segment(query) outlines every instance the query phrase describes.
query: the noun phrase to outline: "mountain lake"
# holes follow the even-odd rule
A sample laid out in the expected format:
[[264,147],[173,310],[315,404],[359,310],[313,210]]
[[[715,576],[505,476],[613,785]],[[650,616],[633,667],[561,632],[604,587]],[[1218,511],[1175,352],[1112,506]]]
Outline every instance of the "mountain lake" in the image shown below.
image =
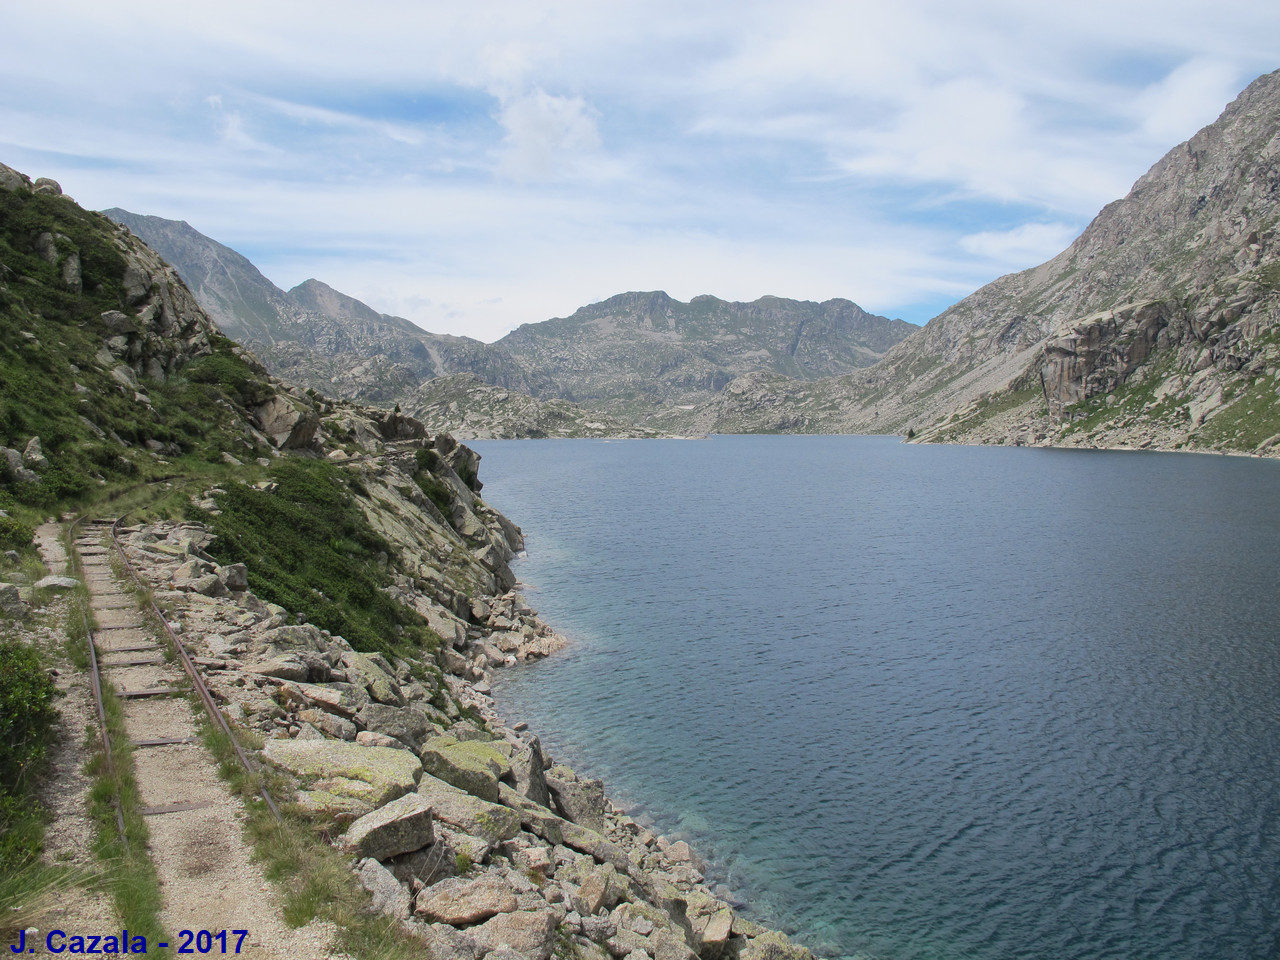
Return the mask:
[[672,839],[688,839],[706,863],[707,881],[754,919],[781,927],[822,956],[904,960],[1030,958],[1238,960],[1280,957],[1280,461],[1189,454],[907,445],[892,437],[749,436],[680,441],[477,441],[486,500],[523,526],[528,556],[514,564],[527,599],[572,645],[547,660],[496,672],[495,695],[506,719],[528,721],[555,758],[604,781],[613,800]]

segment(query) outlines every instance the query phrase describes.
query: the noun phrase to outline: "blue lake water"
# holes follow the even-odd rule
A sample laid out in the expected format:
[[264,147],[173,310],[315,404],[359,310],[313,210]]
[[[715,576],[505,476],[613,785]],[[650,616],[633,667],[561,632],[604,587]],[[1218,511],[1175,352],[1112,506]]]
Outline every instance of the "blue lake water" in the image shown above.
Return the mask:
[[478,441],[485,498],[524,527],[529,556],[515,565],[530,603],[574,643],[547,661],[500,672],[495,693],[507,718],[528,720],[557,758],[604,780],[612,796],[668,833],[688,838],[709,862],[708,877],[750,903],[749,915],[784,928],[823,955],[888,960],[1031,958],[1280,958],[1280,463],[1212,456],[902,445],[893,438],[729,437],[698,441]]

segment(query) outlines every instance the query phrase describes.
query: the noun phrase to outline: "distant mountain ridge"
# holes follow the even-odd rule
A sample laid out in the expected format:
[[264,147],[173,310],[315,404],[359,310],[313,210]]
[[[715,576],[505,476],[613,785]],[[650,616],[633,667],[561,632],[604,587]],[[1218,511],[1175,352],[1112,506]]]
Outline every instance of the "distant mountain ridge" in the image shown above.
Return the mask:
[[[333,395],[389,406],[398,403],[411,410],[420,386],[436,378],[470,374],[491,386],[543,402],[559,401],[553,416],[598,423],[626,422],[643,430],[647,420],[678,425],[682,412],[708,400],[735,377],[758,370],[805,379],[837,375],[868,366],[916,328],[905,322],[869,314],[851,301],[836,299],[820,303],[768,297],[742,304],[702,295],[685,304],[661,292],[627,293],[584,307],[567,317],[526,324],[494,343],[426,332],[406,319],[383,314],[313,278],[286,292],[272,284],[247,258],[196,231],[190,224],[113,209],[103,213],[124,225],[170,261],[223,331],[251,347],[273,372]],[[448,409],[437,402],[444,394],[455,404],[462,378],[417,411]],[[495,393],[486,391],[470,408],[474,417],[493,406]],[[521,402],[520,407],[537,423],[553,412]],[[514,424],[504,418],[489,425],[507,432]],[[458,424],[432,422],[432,429],[456,429]],[[579,419],[571,405],[586,407]]]
[[869,314],[850,300],[834,299],[819,303],[766,296],[749,303],[725,301],[705,294],[685,303],[658,292],[628,292],[582,308],[569,317],[523,325],[496,343],[510,351],[527,369],[544,372],[555,381],[554,395],[642,425],[680,406],[693,406],[713,396],[736,377],[756,370],[810,380],[868,367],[917,328],[906,322]]

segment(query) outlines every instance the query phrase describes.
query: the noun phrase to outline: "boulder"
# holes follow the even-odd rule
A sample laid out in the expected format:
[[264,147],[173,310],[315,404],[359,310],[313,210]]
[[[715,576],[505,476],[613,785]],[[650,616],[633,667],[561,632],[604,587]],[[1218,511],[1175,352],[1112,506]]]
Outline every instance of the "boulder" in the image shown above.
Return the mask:
[[280,625],[264,632],[260,636],[261,647],[260,652],[271,657],[279,653],[303,650],[325,654],[329,648],[329,640],[312,624]]
[[0,163],[0,189],[10,192],[29,189],[31,185],[29,179],[21,173],[6,165]]
[[564,840],[563,829],[568,823],[548,808],[535,803],[517,792],[506,784],[499,783],[499,796],[502,803],[517,813],[523,827],[542,839],[553,844],[562,844]]
[[222,580],[215,573],[208,573],[198,578],[183,582],[190,587],[191,591],[209,597],[225,597],[228,591]]
[[434,730],[423,712],[413,707],[396,707],[378,703],[371,703],[362,707],[354,718],[368,730],[394,738],[402,743],[416,754]]
[[281,688],[286,698],[310,706],[350,719],[356,716],[360,710],[368,704],[368,698],[363,689],[347,683],[316,684],[302,683],[284,683]]
[[612,957],[630,959],[636,957],[650,957],[653,945],[646,936],[640,934],[630,929],[617,929],[613,937],[609,938],[605,945]]
[[367,859],[360,862],[358,875],[362,885],[371,895],[374,910],[398,920],[408,920],[411,910],[411,899],[408,892],[391,872],[375,859]]
[[520,817],[511,809],[476,797],[425,772],[419,781],[417,790],[432,806],[436,819],[453,826],[463,832],[482,839],[491,845],[514,837],[520,831]]
[[353,722],[318,709],[310,708],[301,710],[297,714],[299,721],[313,726],[329,737],[346,741],[355,741],[360,731]]
[[[267,740],[262,754],[269,763],[293,773],[312,791],[352,800],[373,809],[412,792],[421,774],[421,763],[408,751],[377,747],[365,747],[343,741]],[[349,804],[351,810],[358,808]]]
[[3,457],[10,472],[15,479],[24,482],[36,482],[40,479],[37,474],[25,466],[21,454],[16,450],[0,446],[0,457]]
[[558,919],[551,911],[519,911],[500,914],[480,925],[470,928],[467,933],[481,951],[486,954],[507,946],[531,960],[549,960],[555,941],[555,935]]
[[[399,707],[404,706],[407,702],[399,686],[395,680],[390,666],[380,657],[352,651],[343,655],[342,662],[347,669],[349,679],[364,686],[370,697],[379,703]],[[421,744],[415,744],[415,750]]]
[[173,570],[173,580],[193,580],[211,573],[215,572],[215,564],[197,557],[190,557]]
[[704,960],[717,960],[722,954],[732,932],[734,913],[730,908],[725,907],[711,915],[694,921],[694,931],[700,942],[699,956]]
[[812,953],[806,948],[793,944],[784,934],[774,931],[764,931],[740,950],[739,955],[740,960],[813,960]]
[[422,747],[420,754],[424,769],[434,776],[487,801],[495,803],[499,800],[499,778],[510,771],[510,764],[506,757],[486,741],[459,741],[449,735],[429,739]]
[[10,617],[20,616],[26,612],[26,604],[22,601],[17,585],[4,583],[0,585],[0,614]]
[[43,454],[39,436],[33,436],[26,445],[23,452],[23,462],[33,470],[43,470],[49,467],[49,461]]
[[517,791],[535,803],[545,807],[551,807],[551,799],[545,776],[545,760],[539,739],[535,737],[529,740],[524,748],[516,751],[511,760],[511,769]]
[[579,779],[567,767],[554,767],[545,774],[545,781],[555,805],[567,819],[599,834],[604,831],[604,792],[603,781],[596,779]]
[[35,193],[56,196],[62,196],[62,188],[58,182],[50,178],[40,177],[35,180],[33,189]]
[[653,952],[654,960],[697,960],[697,956],[685,940],[670,929],[660,928],[655,930],[650,939],[653,946]]
[[237,592],[247,590],[248,586],[247,569],[246,565],[242,563],[235,563],[220,567],[216,571],[229,590]]
[[616,905],[623,892],[623,887],[619,880],[616,868],[611,864],[603,864],[592,870],[581,883],[577,893],[573,898],[574,909],[583,917],[591,917],[603,909],[607,910]]
[[319,418],[312,409],[302,407],[280,393],[253,411],[254,418],[262,432],[269,437],[275,446],[282,450],[303,448],[311,444],[319,427]]
[[290,654],[258,662],[245,667],[246,672],[283,680],[303,682],[307,681],[310,673],[308,665],[296,655]]
[[417,793],[409,793],[356,820],[349,828],[343,839],[343,844],[358,855],[380,860],[415,851],[433,842],[432,815],[430,804]]
[[70,590],[76,589],[80,585],[80,581],[72,577],[60,576],[47,576],[34,583],[35,589]]
[[499,876],[486,875],[476,879],[455,877],[442,880],[419,892],[414,913],[430,922],[442,922],[456,926],[476,924],[502,913],[508,913],[517,910],[516,896],[510,885]]

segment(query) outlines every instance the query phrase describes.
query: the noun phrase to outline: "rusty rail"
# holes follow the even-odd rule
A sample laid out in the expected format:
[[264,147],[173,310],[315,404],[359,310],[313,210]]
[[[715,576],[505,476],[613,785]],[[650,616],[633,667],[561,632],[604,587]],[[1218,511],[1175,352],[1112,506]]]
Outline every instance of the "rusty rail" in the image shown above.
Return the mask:
[[[162,626],[212,721],[216,722],[226,735],[244,769],[251,775],[258,772],[256,766],[241,747],[231,728],[181,641],[172,629],[125,552],[118,536],[118,529],[123,518],[117,518],[111,525],[112,542],[130,578],[146,595],[149,606]],[[281,813],[265,786],[259,786],[259,793],[276,820],[281,820]]]

